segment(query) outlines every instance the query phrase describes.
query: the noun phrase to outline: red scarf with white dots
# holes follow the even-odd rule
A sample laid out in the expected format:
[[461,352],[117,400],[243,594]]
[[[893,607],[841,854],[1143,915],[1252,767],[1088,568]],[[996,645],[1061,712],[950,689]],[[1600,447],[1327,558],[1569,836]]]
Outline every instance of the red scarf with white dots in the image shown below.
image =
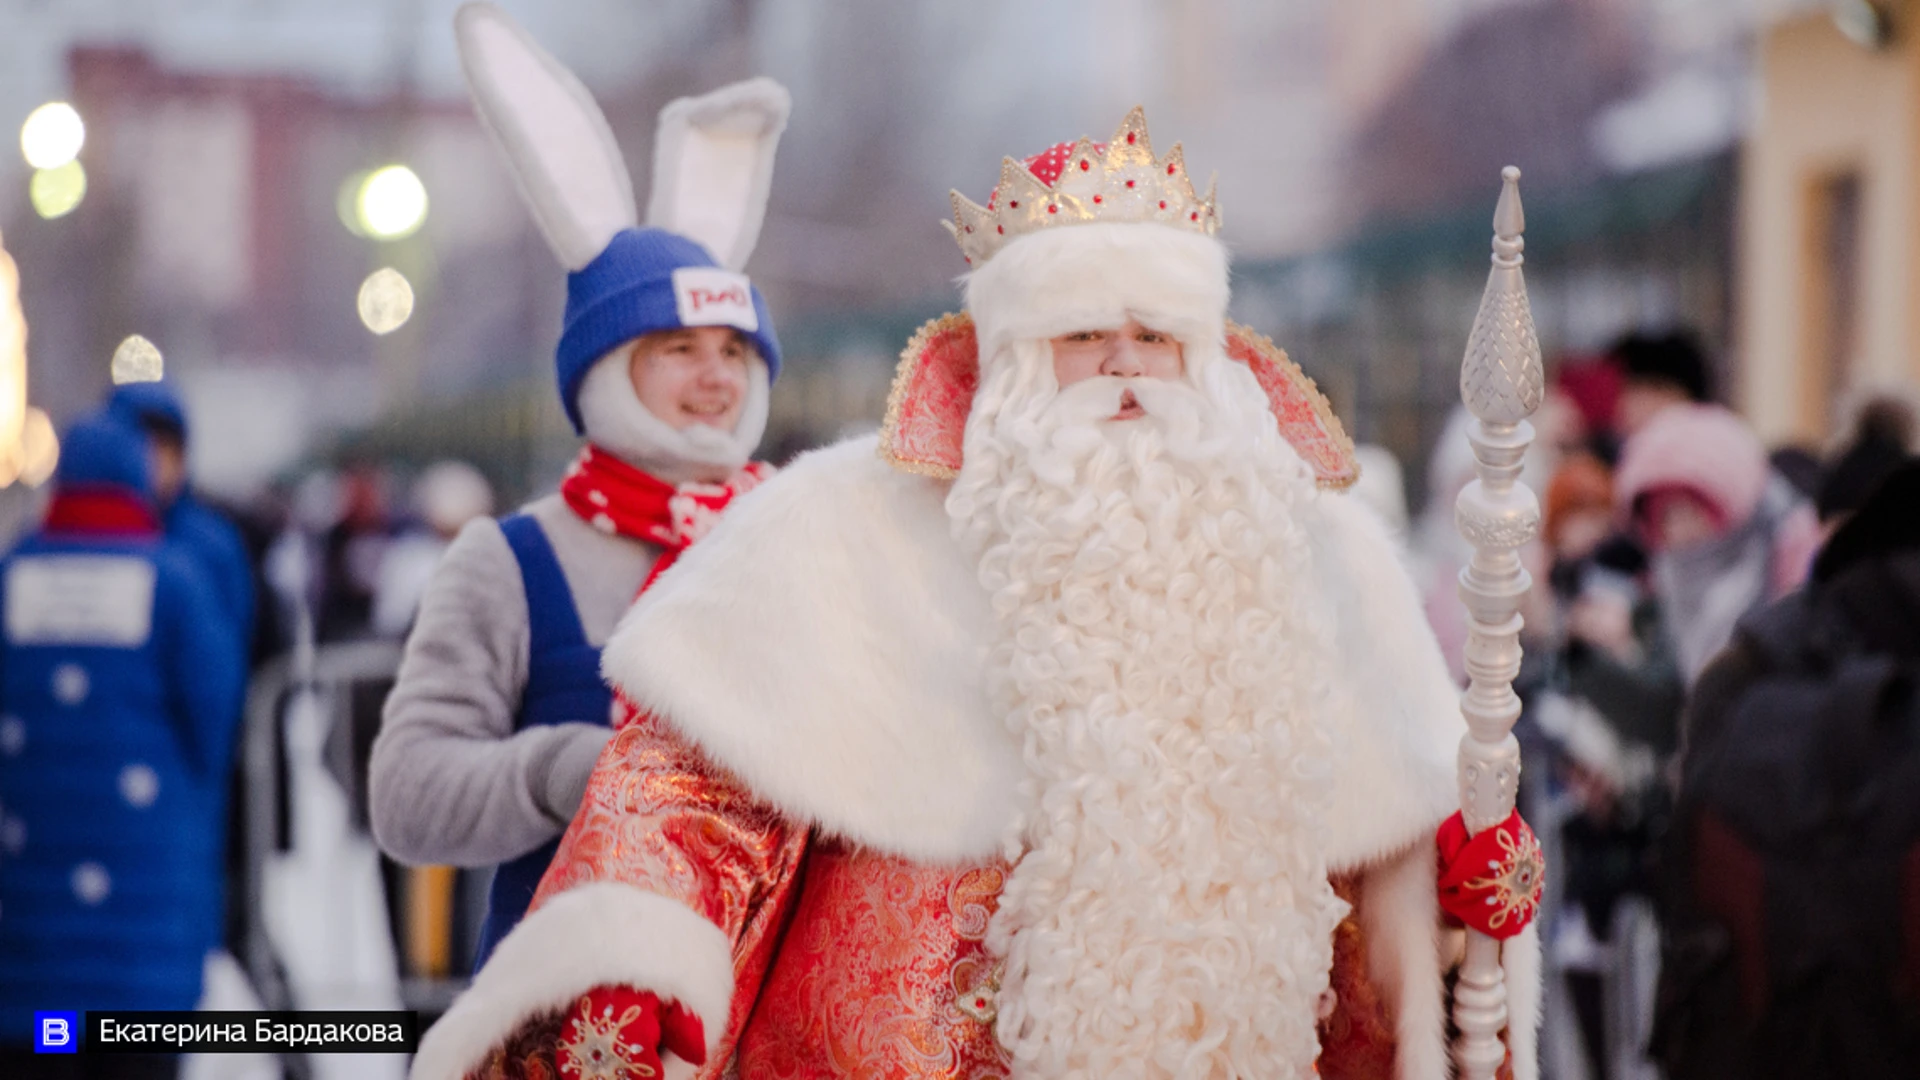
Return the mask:
[[687,482],[674,486],[616,458],[613,454],[588,444],[569,469],[559,488],[568,506],[593,527],[607,534],[624,536],[661,547],[663,551],[642,587],[642,591],[687,548],[706,535],[717,522],[720,514],[733,499],[759,485],[776,471],[769,463],[751,462],[722,483]]

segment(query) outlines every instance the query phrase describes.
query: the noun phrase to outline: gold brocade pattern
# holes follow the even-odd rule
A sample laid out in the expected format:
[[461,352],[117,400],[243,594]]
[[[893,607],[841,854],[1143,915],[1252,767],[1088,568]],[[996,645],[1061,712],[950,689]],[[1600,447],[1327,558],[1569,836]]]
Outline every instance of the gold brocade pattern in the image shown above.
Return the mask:
[[868,1080],[999,1080],[1010,1066],[990,1027],[999,970],[983,941],[1007,873],[1002,863],[940,867],[923,865],[826,840],[811,853],[797,909],[739,1050],[739,1075],[757,1080],[826,1080],[850,1076]]
[[531,903],[530,914],[560,892],[592,882],[621,882],[676,900],[712,921],[733,940],[736,992],[724,1038],[699,1077],[719,1076],[752,1009],[772,954],[807,844],[807,831],[791,825],[769,806],[752,798],[736,779],[709,764],[699,751],[652,716],[637,714],[622,700],[616,733],[597,762],[582,803]]

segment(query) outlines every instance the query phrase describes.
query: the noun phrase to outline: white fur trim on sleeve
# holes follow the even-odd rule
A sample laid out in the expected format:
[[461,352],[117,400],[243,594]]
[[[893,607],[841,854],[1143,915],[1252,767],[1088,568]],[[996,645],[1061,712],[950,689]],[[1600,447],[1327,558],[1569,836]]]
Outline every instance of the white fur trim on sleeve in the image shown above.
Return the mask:
[[1399,552],[1378,515],[1358,499],[1338,492],[1320,492],[1310,511],[1309,534],[1315,569],[1334,623],[1336,668],[1330,681],[1335,697],[1335,730],[1339,734],[1334,801],[1330,812],[1329,863],[1336,871],[1370,864],[1419,840],[1431,844],[1433,830],[1457,807],[1456,756],[1465,728],[1458,695]]
[[647,211],[648,224],[681,234],[702,243],[723,266],[736,271],[744,267],[756,244],[765,213],[777,145],[792,107],[788,90],[770,78],[759,77],[728,85],[705,95],[673,101],[660,114],[656,143],[653,184]]
[[1368,951],[1369,975],[1387,1004],[1397,1042],[1395,1080],[1440,1080],[1448,1075],[1449,1061],[1446,1033],[1444,971],[1445,959],[1436,889],[1436,855],[1432,842],[1418,843],[1388,861],[1369,868],[1361,881],[1360,918]]
[[500,9],[489,3],[469,2],[457,10],[455,28],[461,64],[480,119],[506,157],[534,217],[558,260],[570,271],[579,270],[597,257],[616,233],[637,223],[632,183],[610,127],[594,99],[576,77]]
[[[1360,914],[1372,981],[1380,991],[1392,1017],[1397,1044],[1394,1080],[1443,1080],[1452,1075],[1451,1052],[1446,1039],[1445,969],[1458,962],[1463,935],[1458,931],[1442,932],[1436,889],[1436,855],[1433,843],[1427,841],[1367,870],[1362,880]],[[1504,943],[1502,951],[1509,1015],[1508,1041],[1516,1080],[1539,1080],[1538,1041],[1542,994],[1540,947],[1536,925]]]
[[1514,1080],[1539,1080],[1538,1043],[1542,1012],[1543,982],[1541,947],[1537,921],[1503,944],[1502,956],[1508,1003],[1508,1044],[1512,1059]]
[[[422,1038],[409,1080],[459,1080],[520,1025],[538,1013],[561,1008],[597,985],[623,984],[654,992],[664,1001],[678,1001],[701,1017],[711,1054],[723,1036],[733,991],[732,945],[720,928],[676,901],[621,883],[596,883],[578,887],[553,898],[520,923],[502,941],[469,988]],[[674,1057],[668,1076],[693,1070]]]

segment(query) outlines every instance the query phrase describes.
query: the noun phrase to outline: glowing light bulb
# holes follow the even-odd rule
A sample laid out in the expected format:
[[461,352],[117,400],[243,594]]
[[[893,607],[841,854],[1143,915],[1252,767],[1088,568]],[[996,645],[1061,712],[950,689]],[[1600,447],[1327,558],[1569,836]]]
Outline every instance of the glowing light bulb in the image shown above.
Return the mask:
[[85,170],[77,159],[56,167],[39,169],[33,175],[29,184],[29,198],[36,212],[44,219],[54,219],[68,214],[80,204],[86,194],[87,182]]
[[375,271],[364,280],[357,297],[357,309],[363,324],[376,335],[384,335],[397,329],[408,321],[414,309],[414,294],[408,279],[394,268],[386,267]]
[[111,362],[111,379],[114,384],[119,385],[130,383],[160,381],[163,377],[164,359],[159,349],[149,340],[138,334],[133,334],[124,339],[116,349]]
[[357,218],[362,229],[369,235],[382,240],[400,239],[415,232],[425,220],[428,207],[427,193],[417,175],[404,165],[389,165],[369,173],[361,185],[356,202]]
[[22,151],[29,165],[36,169],[56,169],[75,160],[84,143],[85,133],[84,123],[75,109],[67,102],[50,102],[35,109],[22,125],[20,139]]

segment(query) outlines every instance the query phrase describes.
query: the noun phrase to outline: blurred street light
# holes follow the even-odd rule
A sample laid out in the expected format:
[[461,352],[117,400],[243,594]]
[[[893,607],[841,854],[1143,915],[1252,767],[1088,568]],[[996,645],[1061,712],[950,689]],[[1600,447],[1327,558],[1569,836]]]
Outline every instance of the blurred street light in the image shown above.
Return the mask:
[[408,321],[414,309],[414,296],[411,285],[405,276],[390,266],[375,271],[365,279],[358,293],[357,308],[363,324],[376,335],[384,335],[397,329]]
[[115,386],[130,383],[159,381],[163,378],[164,362],[163,355],[151,341],[138,334],[133,334],[124,339],[116,349],[111,362],[111,378]]
[[22,151],[29,165],[36,169],[56,169],[75,160],[84,142],[85,130],[81,117],[71,105],[65,102],[50,102],[35,109],[22,125],[20,139]]
[[87,186],[86,173],[81,163],[76,159],[55,167],[38,169],[33,174],[29,183],[29,198],[36,212],[44,219],[54,219],[65,215],[75,209],[85,197]]
[[366,234],[381,240],[395,240],[410,235],[418,229],[426,217],[428,206],[426,190],[416,174],[405,165],[390,165],[375,170],[366,176],[359,189],[356,205],[358,223]]

